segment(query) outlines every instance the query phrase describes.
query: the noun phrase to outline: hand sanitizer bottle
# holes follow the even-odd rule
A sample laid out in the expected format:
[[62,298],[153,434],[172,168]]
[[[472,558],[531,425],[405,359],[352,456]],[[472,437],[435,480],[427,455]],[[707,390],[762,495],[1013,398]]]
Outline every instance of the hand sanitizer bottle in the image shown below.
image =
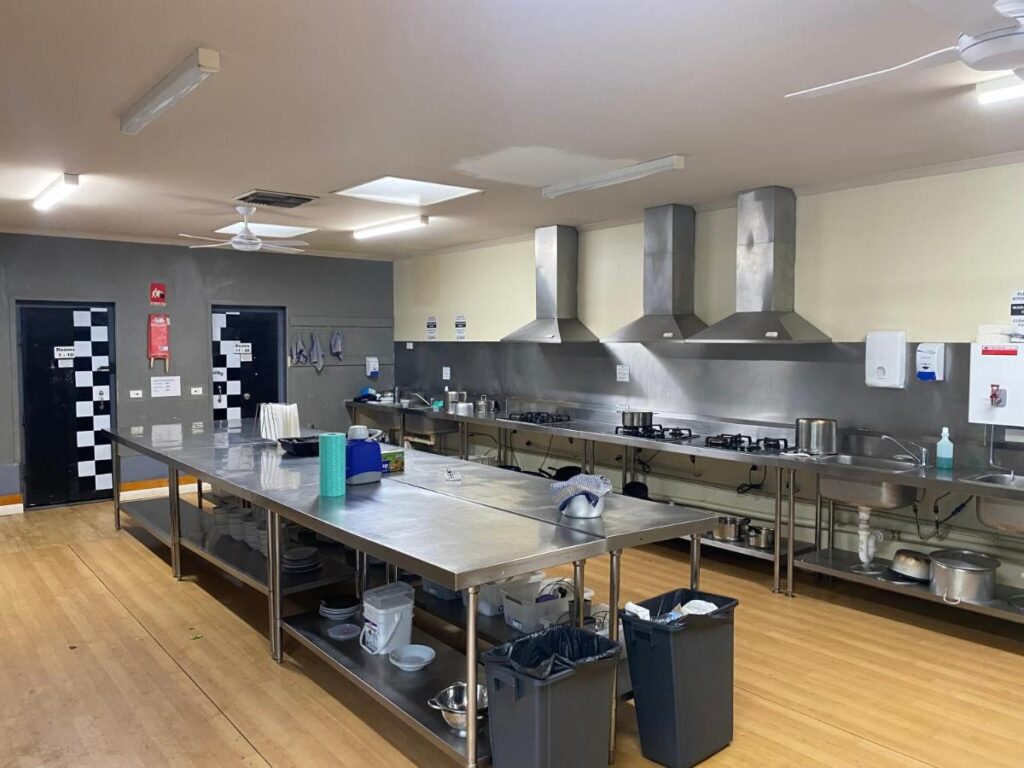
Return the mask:
[[953,458],[954,446],[949,436],[949,427],[942,427],[941,437],[937,444],[936,455],[936,467],[939,469],[950,470],[954,467]]

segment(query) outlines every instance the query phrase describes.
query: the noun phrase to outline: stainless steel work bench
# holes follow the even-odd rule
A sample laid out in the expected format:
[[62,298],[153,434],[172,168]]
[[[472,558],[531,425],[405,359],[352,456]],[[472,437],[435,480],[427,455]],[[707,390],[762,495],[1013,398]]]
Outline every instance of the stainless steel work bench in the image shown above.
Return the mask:
[[[471,731],[465,740],[452,735],[436,712],[426,707],[427,698],[459,679],[474,690],[480,671],[477,661],[477,604],[480,585],[545,568],[573,563],[577,595],[582,595],[585,560],[610,554],[610,615],[617,615],[621,550],[630,546],[687,536],[692,540],[691,585],[699,585],[699,540],[714,526],[715,514],[703,510],[667,506],[620,496],[610,497],[601,520],[575,520],[561,516],[546,495],[547,482],[461,461],[406,451],[407,474],[364,486],[350,486],[346,497],[320,498],[318,458],[293,458],[255,434],[253,422],[207,424],[200,430],[151,428],[141,435],[111,432],[115,473],[119,472],[120,451],[126,447],[168,466],[169,500],[139,506],[121,500],[115,475],[115,525],[119,528],[122,509],[171,548],[172,573],[181,579],[181,549],[188,549],[268,595],[271,653],[278,662],[283,659],[282,634],[288,634],[468,767],[490,759],[486,731]],[[389,563],[389,573],[401,568],[467,595],[465,654],[432,642],[438,655],[429,668],[416,675],[401,673],[384,658],[366,654],[353,643],[337,643],[326,635],[327,624],[315,613],[283,617],[280,603],[284,592],[306,587],[281,571],[281,522],[290,521],[357,550],[356,589],[364,586],[367,554]],[[211,545],[201,522],[206,513],[183,502],[178,488],[181,474],[191,475],[268,512],[268,556],[262,569],[241,567],[232,553]],[[459,484],[445,481],[445,466],[451,466],[464,476]],[[468,717],[475,721],[475,699],[470,696]],[[617,640],[617,621],[609,621],[610,637]],[[427,639],[415,628],[414,642]],[[166,519],[156,508],[166,503]],[[575,601],[582,613],[582,598]]]

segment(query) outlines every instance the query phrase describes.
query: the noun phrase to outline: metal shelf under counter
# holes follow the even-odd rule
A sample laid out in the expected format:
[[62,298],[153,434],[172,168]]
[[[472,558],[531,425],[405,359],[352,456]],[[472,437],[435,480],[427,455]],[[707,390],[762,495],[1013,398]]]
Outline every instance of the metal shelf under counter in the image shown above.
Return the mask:
[[[770,562],[774,560],[774,547],[764,548],[752,547],[740,541],[726,541],[715,539],[709,535],[701,538],[701,545],[763,560]],[[814,547],[813,543],[796,541],[794,553],[797,556],[812,551]],[[785,561],[788,549],[788,538],[784,536],[781,540],[781,559]]]
[[[1024,610],[1015,609],[1007,601],[1011,596],[1024,593],[1024,589],[997,584],[995,591],[996,599],[985,603],[972,603],[968,602],[952,603],[931,592],[928,583],[894,583],[875,576],[856,573],[850,569],[860,563],[857,553],[838,549],[828,549],[796,556],[794,566],[805,571],[826,575],[948,606],[952,609],[960,609],[1024,624]],[[888,566],[891,562],[883,558],[875,558],[874,563]]]
[[[427,645],[435,650],[436,656],[429,666],[419,672],[405,672],[392,665],[386,655],[372,655],[362,650],[358,640],[336,641],[328,637],[327,630],[337,622],[324,619],[316,613],[306,613],[282,619],[282,629],[334,669],[350,680],[448,754],[462,762],[466,762],[466,740],[455,735],[449,730],[440,713],[430,708],[426,703],[430,698],[457,681],[464,680],[466,675],[466,657],[415,627],[412,632],[412,643]],[[477,758],[481,765],[489,761],[489,740],[485,723],[477,742]],[[481,665],[478,680],[485,680],[485,674]]]
[[[216,529],[212,515],[181,499],[180,506],[181,546],[263,594],[267,594],[267,557],[262,553]],[[333,551],[328,547],[319,547],[323,566],[315,572],[304,574],[281,573],[281,593],[286,595],[354,579],[354,570],[345,563],[343,551]],[[169,506],[166,498],[122,502],[121,510],[131,516],[137,524],[167,546],[171,542]]]

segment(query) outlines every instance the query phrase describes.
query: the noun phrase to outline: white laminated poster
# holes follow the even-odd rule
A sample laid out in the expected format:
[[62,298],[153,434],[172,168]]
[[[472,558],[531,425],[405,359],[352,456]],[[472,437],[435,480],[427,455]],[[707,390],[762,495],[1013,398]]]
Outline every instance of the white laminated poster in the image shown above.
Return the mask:
[[465,315],[456,315],[454,324],[455,332],[455,341],[467,341],[467,321]]
[[181,394],[181,376],[157,376],[151,378],[151,397],[155,398],[168,397],[179,397]]
[[1012,330],[1014,335],[1024,335],[1024,291],[1016,291],[1011,295],[1010,308],[1010,319]]
[[620,364],[616,366],[616,381],[622,383],[628,383],[630,380],[630,369],[628,365]]
[[426,319],[426,339],[432,341],[437,339],[437,316],[428,316]]

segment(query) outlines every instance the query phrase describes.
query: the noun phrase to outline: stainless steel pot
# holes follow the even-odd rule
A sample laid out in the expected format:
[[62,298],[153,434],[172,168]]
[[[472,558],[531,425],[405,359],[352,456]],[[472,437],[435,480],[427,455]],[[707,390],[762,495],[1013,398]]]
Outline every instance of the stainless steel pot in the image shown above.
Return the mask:
[[746,527],[746,541],[748,546],[763,549],[767,549],[773,547],[774,543],[775,533],[773,528],[766,526],[751,526]]
[[625,410],[620,412],[622,426],[628,428],[641,428],[653,426],[653,411]]
[[719,516],[712,533],[712,537],[717,540],[734,542],[743,540],[745,536],[747,528],[750,522],[750,518],[743,518],[732,516]]
[[455,414],[461,416],[474,416],[474,404],[469,402],[464,402],[460,401],[455,404]]
[[923,581],[930,581],[930,557],[924,553],[908,549],[898,549],[894,555],[890,568],[897,573],[908,578]]
[[953,604],[964,602],[981,603],[991,601],[994,597],[997,569],[1001,564],[999,560],[991,556],[966,550],[947,549],[931,553],[930,586],[932,593],[941,596],[944,601]]
[[838,437],[838,422],[832,419],[818,418],[797,418],[796,423],[796,447],[798,451],[812,455],[828,455],[837,453]]

